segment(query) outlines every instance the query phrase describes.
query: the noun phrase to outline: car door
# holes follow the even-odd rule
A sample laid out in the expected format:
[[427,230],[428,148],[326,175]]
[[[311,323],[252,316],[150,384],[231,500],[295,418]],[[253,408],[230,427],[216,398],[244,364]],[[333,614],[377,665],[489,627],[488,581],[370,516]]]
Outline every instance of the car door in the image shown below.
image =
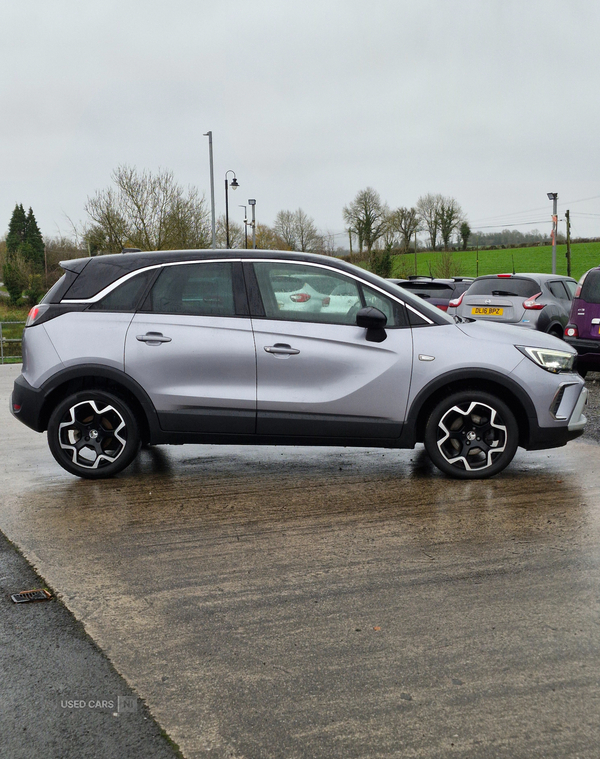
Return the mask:
[[[259,289],[261,305],[255,307],[252,320],[257,352],[257,432],[262,435],[274,435],[288,438],[309,437],[363,440],[396,439],[400,434],[405,416],[412,369],[412,337],[402,303],[352,277],[321,265],[281,261],[260,261],[246,267],[248,284]],[[384,342],[369,342],[366,329],[356,326],[356,313],[365,305],[373,305],[386,313],[389,327]],[[300,280],[305,286],[299,289],[296,283]]]
[[256,365],[254,341],[240,265],[232,261],[208,261],[164,265],[141,310],[135,314],[127,334],[125,346],[125,370],[145,388],[156,408],[162,429],[174,432],[251,434],[255,432],[256,408]]
[[577,283],[566,280],[552,280],[548,282],[548,288],[555,299],[557,308],[556,317],[564,329],[568,321],[575,287]]

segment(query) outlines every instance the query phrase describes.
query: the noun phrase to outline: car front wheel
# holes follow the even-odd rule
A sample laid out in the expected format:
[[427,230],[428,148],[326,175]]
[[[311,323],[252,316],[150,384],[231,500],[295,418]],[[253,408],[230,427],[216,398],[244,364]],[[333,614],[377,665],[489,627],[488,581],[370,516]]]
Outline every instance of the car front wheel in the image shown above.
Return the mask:
[[138,425],[134,415],[126,403],[118,397],[108,392],[91,390],[75,393],[62,400],[51,414],[47,430],[49,448],[57,462],[67,471],[82,478],[95,479],[111,477],[121,471],[132,462],[139,450],[140,440]]
[[454,394],[438,403],[431,413],[426,425],[424,442],[427,452],[435,465],[444,473],[459,479],[480,479],[492,476],[503,470],[512,460],[518,446],[518,427],[513,413],[505,403],[493,395],[485,392],[465,390]]

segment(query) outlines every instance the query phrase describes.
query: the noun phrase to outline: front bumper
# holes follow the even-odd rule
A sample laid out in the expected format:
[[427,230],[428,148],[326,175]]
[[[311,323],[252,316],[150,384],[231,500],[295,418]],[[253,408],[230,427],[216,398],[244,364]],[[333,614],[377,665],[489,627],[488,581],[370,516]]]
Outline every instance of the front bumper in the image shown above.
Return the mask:
[[587,420],[584,411],[588,397],[588,392],[587,388],[583,387],[569,417],[566,425],[554,428],[542,427],[530,419],[530,433],[528,443],[525,447],[528,450],[539,450],[563,446],[575,439],[583,434]]

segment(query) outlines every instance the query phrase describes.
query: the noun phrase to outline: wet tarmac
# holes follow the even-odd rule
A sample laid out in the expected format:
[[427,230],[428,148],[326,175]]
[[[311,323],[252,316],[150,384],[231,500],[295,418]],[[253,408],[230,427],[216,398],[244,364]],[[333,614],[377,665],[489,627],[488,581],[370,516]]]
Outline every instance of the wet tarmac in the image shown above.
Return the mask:
[[600,477],[598,444],[576,441],[565,448],[535,453],[519,452],[510,467],[497,478],[481,482],[448,481],[431,466],[423,451],[186,446],[150,448],[122,476],[97,483],[75,479],[56,466],[43,438],[11,419],[6,403],[16,368],[0,370],[0,476],[3,490],[0,527],[57,592],[187,757],[468,757],[597,757],[600,741]]

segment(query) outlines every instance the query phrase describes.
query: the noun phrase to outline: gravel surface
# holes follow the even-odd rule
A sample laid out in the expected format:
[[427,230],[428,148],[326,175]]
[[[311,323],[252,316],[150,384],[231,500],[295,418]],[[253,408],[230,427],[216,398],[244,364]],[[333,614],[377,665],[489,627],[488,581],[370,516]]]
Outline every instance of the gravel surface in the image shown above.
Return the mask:
[[589,372],[586,377],[586,386],[589,391],[588,404],[585,413],[588,420],[583,438],[600,442],[600,373],[593,372]]

